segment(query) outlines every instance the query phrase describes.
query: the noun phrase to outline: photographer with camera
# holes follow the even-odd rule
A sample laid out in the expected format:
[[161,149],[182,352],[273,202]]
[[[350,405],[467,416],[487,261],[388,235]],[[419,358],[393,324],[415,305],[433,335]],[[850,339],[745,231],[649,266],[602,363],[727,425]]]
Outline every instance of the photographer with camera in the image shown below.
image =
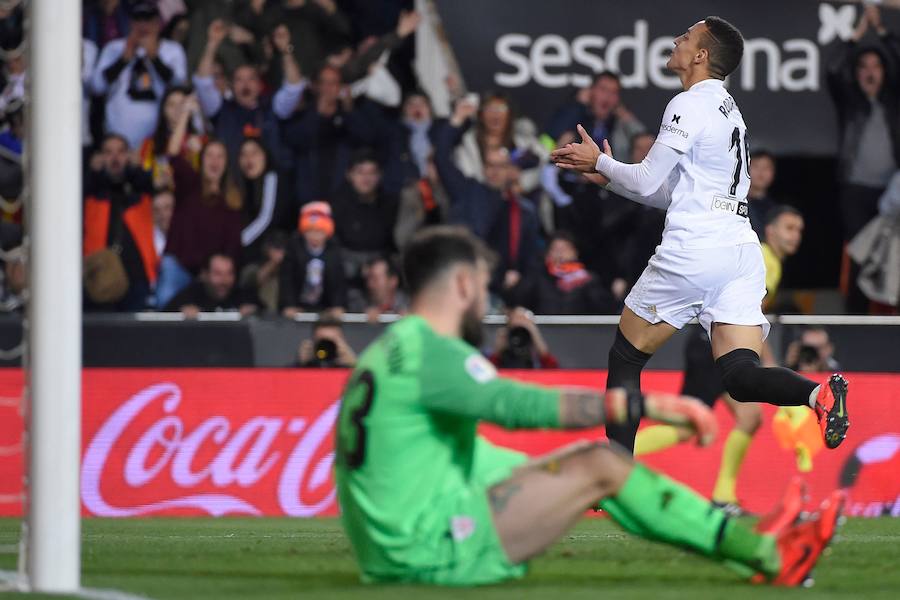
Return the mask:
[[840,370],[840,365],[834,357],[834,345],[831,341],[828,331],[822,326],[808,326],[802,330],[798,338],[791,342],[786,351],[785,358],[785,364],[796,371],[817,372],[835,371]]
[[514,369],[555,369],[560,367],[558,360],[551,354],[547,344],[533,320],[534,316],[532,312],[522,307],[518,307],[509,312],[507,325],[497,331],[494,350],[493,354],[489,357],[491,362],[499,368]]
[[298,350],[298,360],[296,366],[318,368],[351,368],[356,365],[357,356],[347,342],[343,334],[343,324],[340,319],[329,313],[323,313],[313,326],[312,337],[303,341]]

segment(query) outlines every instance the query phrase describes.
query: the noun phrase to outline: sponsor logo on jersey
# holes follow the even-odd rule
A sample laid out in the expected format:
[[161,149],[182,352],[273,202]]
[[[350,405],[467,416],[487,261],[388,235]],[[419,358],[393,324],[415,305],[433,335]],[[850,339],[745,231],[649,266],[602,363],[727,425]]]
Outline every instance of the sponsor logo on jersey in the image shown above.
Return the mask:
[[680,124],[680,120],[681,116],[676,114],[674,114],[672,118],[672,122],[678,124]]
[[737,198],[715,195],[709,209],[714,212],[722,212],[736,215],[745,218],[749,218],[749,206],[746,200],[738,200]]
[[688,133],[684,130],[680,128],[676,128],[669,124],[662,124],[661,129],[668,132],[678,135],[686,139],[688,138]]
[[465,370],[477,383],[485,383],[493,379],[497,376],[496,368],[486,358],[479,354],[473,354],[466,359],[465,364]]

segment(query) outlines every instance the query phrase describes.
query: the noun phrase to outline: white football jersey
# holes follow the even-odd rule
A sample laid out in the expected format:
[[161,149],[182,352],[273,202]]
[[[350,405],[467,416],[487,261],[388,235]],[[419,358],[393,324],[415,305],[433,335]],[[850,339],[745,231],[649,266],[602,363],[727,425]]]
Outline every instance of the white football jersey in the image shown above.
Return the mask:
[[667,180],[671,195],[661,245],[689,249],[720,247],[759,242],[749,223],[747,195],[750,186],[749,165],[749,146],[745,124],[737,105],[720,80],[707,78],[671,99],[665,111],[657,141],[682,153],[681,159]]

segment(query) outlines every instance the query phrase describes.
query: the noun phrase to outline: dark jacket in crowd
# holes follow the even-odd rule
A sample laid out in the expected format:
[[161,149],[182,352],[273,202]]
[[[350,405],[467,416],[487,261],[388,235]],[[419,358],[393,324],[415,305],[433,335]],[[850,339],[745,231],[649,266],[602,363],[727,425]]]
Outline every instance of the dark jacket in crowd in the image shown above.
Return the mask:
[[597,140],[604,138],[608,139],[611,145],[614,156],[623,157],[627,156],[630,149],[631,137],[646,130],[644,125],[637,120],[623,121],[612,114],[603,122],[595,118],[589,107],[577,101],[573,100],[559,108],[552,116],[546,127],[545,131],[555,142],[566,130],[575,133],[578,124],[582,124],[588,132]]
[[178,312],[183,307],[189,305],[197,306],[201,312],[217,312],[236,311],[242,306],[248,304],[259,306],[259,299],[251,291],[243,289],[235,285],[227,297],[220,300],[210,297],[205,284],[201,280],[197,279],[176,295],[163,310],[167,312]]
[[[499,191],[463,174],[453,161],[453,151],[465,129],[453,127],[449,122],[435,123],[431,131],[435,164],[441,181],[449,194],[451,203],[448,222],[465,225],[490,246],[500,257],[498,271],[515,270],[525,274],[533,266],[540,251],[539,224],[536,209],[530,201],[520,196],[507,197]],[[516,256],[511,255],[511,217],[518,211],[518,245]]]
[[[284,260],[279,270],[279,308],[296,307],[306,311],[319,311],[334,307],[345,307],[347,303],[347,286],[340,246],[335,241],[329,240],[320,256],[315,256],[308,250],[304,237],[298,231],[289,240],[286,248]],[[311,285],[309,269],[311,262],[316,259],[320,260],[319,269],[319,281],[320,289],[315,289],[316,285]]]
[[128,166],[121,181],[112,181],[104,171],[86,171],[84,182],[84,233],[83,248],[85,256],[106,248],[119,247],[120,255],[129,283],[129,292],[117,306],[104,308],[127,310],[139,310],[144,307],[150,284],[155,283],[158,260],[153,242],[152,192],[153,192],[152,174],[137,167]]
[[372,145],[376,137],[376,131],[358,108],[346,113],[340,109],[331,117],[322,117],[316,109],[314,97],[308,95],[305,108],[281,124],[283,143],[295,153],[295,172],[298,201],[301,205],[313,200],[329,200],[344,180],[353,149]]
[[282,169],[290,166],[290,154],[283,144],[279,129],[280,124],[271,107],[271,97],[260,97],[257,107],[249,110],[232,99],[224,99],[218,112],[211,118],[217,138],[223,142],[227,148],[230,165],[236,165],[241,143],[247,137],[260,137],[277,165]]
[[861,46],[854,41],[838,42],[838,47],[826,70],[826,81],[838,113],[840,142],[839,151],[839,176],[842,181],[849,176],[853,158],[857,153],[864,126],[872,110],[871,103],[858,84],[856,76],[856,62],[859,54],[874,49],[879,55],[885,68],[884,82],[877,100],[883,106],[890,131],[890,136],[895,163],[900,165],[900,41],[892,32],[880,37],[876,46]]
[[291,178],[275,170],[270,170],[255,180],[243,180],[244,202],[243,206],[244,226],[242,233],[242,258],[245,264],[259,260],[262,255],[262,245],[268,233],[274,230],[289,232],[297,228],[299,211],[294,198]]
[[398,198],[379,190],[374,200],[365,202],[349,184],[344,184],[334,196],[331,203],[337,238],[343,248],[357,252],[391,252],[394,248],[393,232],[397,220]]
[[584,280],[570,286],[566,285],[548,271],[544,265],[539,265],[512,290],[507,302],[510,306],[523,306],[538,314],[566,314],[571,315],[616,314],[621,307],[593,273],[587,272]]
[[765,235],[766,217],[769,211],[777,206],[779,203],[769,196],[765,196],[757,198],[748,198],[748,214],[751,226],[761,242],[765,240]]
[[573,199],[569,205],[556,208],[556,226],[573,234],[581,258],[588,270],[595,274],[607,289],[614,279],[622,278],[630,285],[636,281],[660,242],[665,221],[665,211],[640,205],[586,181],[577,174],[562,171],[559,176],[560,188]]

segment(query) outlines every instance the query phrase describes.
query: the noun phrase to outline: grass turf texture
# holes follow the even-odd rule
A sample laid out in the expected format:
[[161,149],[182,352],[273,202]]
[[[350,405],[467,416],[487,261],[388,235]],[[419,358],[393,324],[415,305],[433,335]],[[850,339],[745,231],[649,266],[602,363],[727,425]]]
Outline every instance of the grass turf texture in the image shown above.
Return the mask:
[[[803,597],[808,598],[896,598],[900,585],[900,519],[849,519],[831,553],[819,563],[814,590],[778,589],[747,584],[721,566],[679,550],[627,536],[607,519],[586,519],[545,554],[532,562],[531,572],[524,580],[475,589],[439,589],[409,586],[363,586],[359,582],[347,540],[335,519],[159,519],[133,520],[86,519],[83,523],[83,585],[94,588],[113,588],[158,599],[317,598],[353,598],[401,600],[405,598],[591,598],[749,598]],[[19,541],[20,524],[17,519],[0,519],[0,546],[8,549]],[[16,556],[0,553],[0,569],[15,570]],[[0,594],[4,597],[37,598],[33,595]]]

